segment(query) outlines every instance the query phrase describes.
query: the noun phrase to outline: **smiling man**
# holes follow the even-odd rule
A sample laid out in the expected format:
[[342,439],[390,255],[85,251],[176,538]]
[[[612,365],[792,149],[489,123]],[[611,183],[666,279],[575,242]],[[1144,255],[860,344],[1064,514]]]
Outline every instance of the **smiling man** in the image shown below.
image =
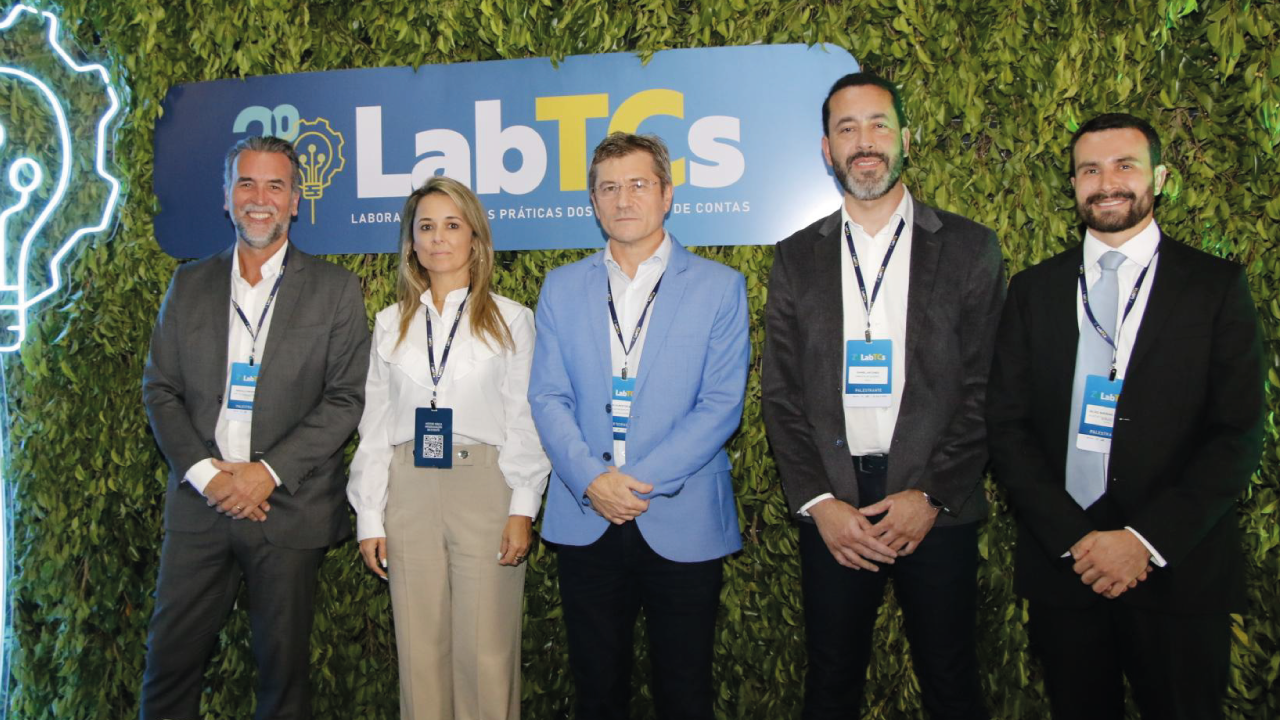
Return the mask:
[[310,718],[308,682],[310,634],[317,574],[326,547],[349,535],[342,450],[362,415],[369,334],[359,283],[350,272],[301,252],[289,242],[289,228],[301,195],[298,162],[292,145],[275,137],[248,137],[231,148],[225,163],[224,204],[237,234],[234,244],[218,254],[177,268],[154,329],[143,379],[143,397],[156,441],[170,465],[164,516],[165,531],[142,690],[142,720],[196,720],[199,712],[204,667],[245,579],[248,590],[253,652],[258,665],[256,720]]
[[841,208],[778,244],[770,277],[762,386],[764,419],[790,507],[800,522],[800,548],[809,667],[802,718],[858,718],[875,620],[888,579],[894,582],[926,708],[931,718],[987,718],[978,681],[975,646],[977,526],[988,508],[980,484],[987,457],[983,411],[990,357],[1005,287],[998,239],[989,228],[916,200],[900,180],[911,140],[897,88],[880,77],[859,72],[837,80],[822,107],[823,152],[845,194]]
[[1072,177],[1078,213],[1086,229],[1083,244],[1014,276],[1001,325],[989,390],[988,422],[996,477],[1007,489],[1019,525],[1015,590],[1030,601],[1031,646],[1043,662],[1054,720],[1119,720],[1124,717],[1124,678],[1128,679],[1143,718],[1168,720],[1221,718],[1229,665],[1230,613],[1244,611],[1244,566],[1235,507],[1261,457],[1263,399],[1260,328],[1243,268],[1164,237],[1152,213],[1167,176],[1156,131],[1146,122],[1126,114],[1106,114],[1084,123],[1071,140]]
[[589,173],[590,198],[607,240],[605,250],[548,274],[536,311],[537,336],[529,394],[534,420],[553,467],[542,533],[558,547],[560,582],[578,719],[625,720],[631,695],[632,632],[641,607],[645,612],[657,716],[661,718],[713,718],[712,657],[723,557],[742,548],[725,444],[741,418],[750,351],[744,277],[734,270],[690,253],[662,226],[674,196],[667,148],[658,137],[612,133],[595,150]]

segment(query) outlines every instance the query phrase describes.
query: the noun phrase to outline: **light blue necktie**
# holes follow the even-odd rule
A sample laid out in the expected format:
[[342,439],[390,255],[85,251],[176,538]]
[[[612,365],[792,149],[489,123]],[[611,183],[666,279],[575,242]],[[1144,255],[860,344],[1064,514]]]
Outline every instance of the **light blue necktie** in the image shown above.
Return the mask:
[[[1080,450],[1076,443],[1087,375],[1109,376],[1113,354],[1112,346],[1103,339],[1086,315],[1080,327],[1072,391],[1071,415],[1069,424],[1066,472],[1066,489],[1082,508],[1088,508],[1104,494],[1106,482],[1105,454]],[[1100,258],[1101,276],[1088,291],[1089,304],[1098,323],[1117,342],[1115,327],[1119,304],[1117,269],[1127,257],[1118,251],[1109,251]]]

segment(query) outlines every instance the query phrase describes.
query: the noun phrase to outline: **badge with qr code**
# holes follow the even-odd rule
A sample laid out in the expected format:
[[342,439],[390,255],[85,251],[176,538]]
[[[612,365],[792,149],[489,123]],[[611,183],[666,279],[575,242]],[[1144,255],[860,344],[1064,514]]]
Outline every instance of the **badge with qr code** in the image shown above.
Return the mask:
[[449,469],[452,465],[452,408],[417,408],[415,418],[414,463],[416,467]]

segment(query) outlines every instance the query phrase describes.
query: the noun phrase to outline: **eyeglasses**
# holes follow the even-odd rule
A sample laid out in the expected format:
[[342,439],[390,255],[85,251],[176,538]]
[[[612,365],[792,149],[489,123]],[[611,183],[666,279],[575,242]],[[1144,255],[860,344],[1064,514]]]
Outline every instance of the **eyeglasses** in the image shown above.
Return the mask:
[[649,191],[659,185],[659,181],[639,178],[620,183],[606,182],[598,184],[595,189],[596,196],[607,199],[615,197],[625,189],[630,194],[636,196],[646,195]]

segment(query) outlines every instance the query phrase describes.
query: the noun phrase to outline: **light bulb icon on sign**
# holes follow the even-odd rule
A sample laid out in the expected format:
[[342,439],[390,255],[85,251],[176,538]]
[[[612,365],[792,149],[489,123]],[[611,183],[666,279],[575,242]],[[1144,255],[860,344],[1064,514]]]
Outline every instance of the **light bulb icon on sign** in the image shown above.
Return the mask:
[[343,149],[345,142],[342,134],[332,129],[327,119],[321,117],[313,120],[300,120],[297,124],[300,130],[293,143],[298,155],[299,164],[302,175],[302,199],[310,201],[311,224],[315,225],[315,204],[323,195],[326,188],[331,184],[333,177],[343,170],[345,163]]

